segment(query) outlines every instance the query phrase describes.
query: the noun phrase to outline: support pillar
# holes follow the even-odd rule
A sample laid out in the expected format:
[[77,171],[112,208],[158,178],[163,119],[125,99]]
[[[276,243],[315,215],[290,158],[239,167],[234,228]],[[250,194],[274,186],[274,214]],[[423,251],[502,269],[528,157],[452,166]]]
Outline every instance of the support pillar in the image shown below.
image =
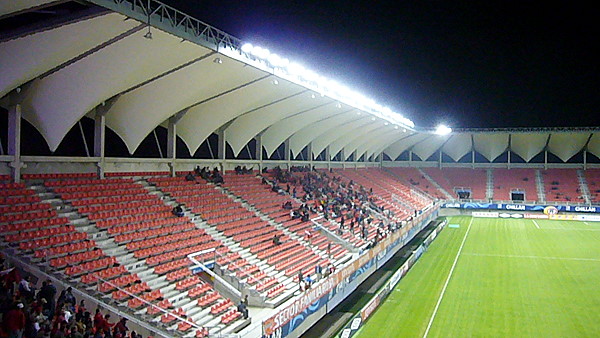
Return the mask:
[[475,150],[472,150],[472,169],[475,169]]
[[509,149],[507,155],[508,155],[507,168],[510,169],[511,165],[510,167],[511,163],[511,152]]
[[105,114],[99,114],[97,109],[94,121],[95,121],[94,128],[94,157],[98,157],[97,168],[97,174],[100,179],[104,178],[105,160]]
[[287,168],[290,169],[291,165],[290,143],[290,139],[288,137],[284,142],[284,158],[283,158],[287,163]]
[[262,172],[263,166],[263,160],[262,141],[262,134],[258,134],[260,135],[255,136],[256,149],[255,150],[255,158],[258,162],[258,168],[259,172]]
[[13,156],[13,161],[9,165],[11,169],[11,177],[15,183],[20,183],[21,177],[21,169],[24,165],[21,161],[21,121],[22,113],[20,104],[10,105],[8,112],[8,155]]
[[175,177],[176,175],[175,161],[176,157],[176,143],[177,126],[176,122],[172,121],[172,119],[169,119],[168,127],[167,144],[167,158],[170,160],[169,165],[170,173],[171,177]]
[[312,142],[311,142],[306,145],[306,153],[308,157],[307,160],[311,170],[312,170],[313,162],[312,144]]
[[221,170],[224,174],[225,163],[226,157],[226,129],[225,127],[221,127],[218,131],[218,149],[217,158],[219,159],[220,163]]
[[546,148],[544,151],[544,170],[547,170],[548,168],[548,152]]
[[442,167],[442,152],[440,148],[438,159],[438,164],[440,170]]
[[340,160],[342,163],[342,168],[345,168],[346,157],[345,156],[345,148],[342,148],[339,153],[340,155]]
[[331,169],[331,161],[330,150],[330,146],[328,145],[325,149],[325,158],[327,162],[327,168],[330,169]]
[[587,149],[584,149],[583,154],[583,169],[586,170],[587,170]]

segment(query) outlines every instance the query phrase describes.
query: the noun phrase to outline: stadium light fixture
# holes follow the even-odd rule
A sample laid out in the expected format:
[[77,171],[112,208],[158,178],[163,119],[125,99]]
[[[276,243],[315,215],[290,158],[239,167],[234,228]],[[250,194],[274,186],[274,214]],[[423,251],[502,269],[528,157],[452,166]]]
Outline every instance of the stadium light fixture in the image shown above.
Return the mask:
[[415,127],[414,123],[410,120],[395,112],[391,109],[375,102],[375,101],[336,82],[320,75],[298,64],[271,52],[268,49],[248,43],[244,43],[241,47],[242,56],[246,57],[263,64],[268,67],[275,69],[283,75],[291,76],[293,81],[301,85],[304,83],[309,88],[322,96],[328,96],[337,101],[345,103],[357,109],[386,120],[389,124],[407,126],[411,128]]
[[451,133],[452,131],[452,129],[444,125],[440,125],[436,128],[435,132],[436,134],[441,135],[447,135]]
[[252,51],[253,47],[253,45],[249,43],[245,43],[241,48],[242,52],[246,53],[250,53]]

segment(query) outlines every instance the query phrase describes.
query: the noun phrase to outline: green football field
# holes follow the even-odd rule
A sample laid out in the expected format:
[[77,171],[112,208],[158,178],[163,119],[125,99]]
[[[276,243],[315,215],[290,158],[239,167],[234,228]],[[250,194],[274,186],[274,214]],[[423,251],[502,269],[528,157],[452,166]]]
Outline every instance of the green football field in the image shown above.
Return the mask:
[[493,219],[462,217],[451,217],[448,224],[459,224],[460,228],[445,228],[421,258],[396,287],[359,332],[359,337],[600,337],[600,223],[514,219]]

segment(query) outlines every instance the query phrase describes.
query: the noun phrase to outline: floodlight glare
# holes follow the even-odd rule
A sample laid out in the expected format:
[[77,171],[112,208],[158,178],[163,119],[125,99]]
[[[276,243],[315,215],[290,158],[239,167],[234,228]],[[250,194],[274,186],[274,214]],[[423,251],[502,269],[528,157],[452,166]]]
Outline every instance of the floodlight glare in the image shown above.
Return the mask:
[[246,53],[250,53],[253,49],[253,45],[249,43],[245,43],[241,48],[242,52]]
[[452,132],[452,129],[444,125],[439,125],[436,129],[435,133],[439,135],[446,135]]

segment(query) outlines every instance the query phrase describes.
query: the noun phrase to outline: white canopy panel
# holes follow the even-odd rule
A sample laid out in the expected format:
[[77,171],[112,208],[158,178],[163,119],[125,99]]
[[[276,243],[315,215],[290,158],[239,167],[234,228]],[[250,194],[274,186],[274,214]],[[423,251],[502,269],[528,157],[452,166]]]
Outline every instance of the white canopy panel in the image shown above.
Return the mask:
[[473,134],[474,146],[475,150],[484,156],[488,160],[491,162],[495,160],[499,156],[507,150],[508,146],[509,134],[505,133],[484,133],[480,134]]
[[453,134],[444,145],[442,148],[442,151],[452,158],[454,161],[458,161],[467,154],[473,149],[472,138],[472,133],[460,133],[458,134]]
[[591,135],[589,132],[573,133],[564,132],[566,133],[552,133],[548,145],[548,150],[555,155],[560,158],[563,162],[567,162],[570,158],[582,150]]
[[549,133],[515,133],[511,135],[511,151],[517,154],[527,162],[544,150],[549,137]]

